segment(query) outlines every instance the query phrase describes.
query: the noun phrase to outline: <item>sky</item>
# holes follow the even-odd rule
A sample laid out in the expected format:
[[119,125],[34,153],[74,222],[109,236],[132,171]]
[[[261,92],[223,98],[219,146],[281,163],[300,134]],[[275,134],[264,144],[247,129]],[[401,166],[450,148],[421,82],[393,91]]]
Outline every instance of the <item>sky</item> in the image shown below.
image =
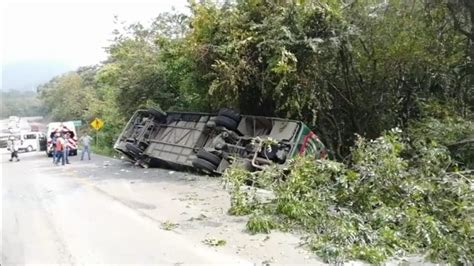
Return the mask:
[[170,11],[174,8],[179,11],[186,12],[187,0],[140,0],[136,1],[126,0],[86,0],[82,1],[72,0],[52,1],[40,0],[34,1],[16,0],[3,0],[0,5],[1,61],[2,66],[27,61],[57,61],[74,68],[80,66],[96,64],[107,58],[103,47],[107,47],[112,37],[111,33],[115,27],[114,22],[114,14],[122,21],[148,23],[161,12]]

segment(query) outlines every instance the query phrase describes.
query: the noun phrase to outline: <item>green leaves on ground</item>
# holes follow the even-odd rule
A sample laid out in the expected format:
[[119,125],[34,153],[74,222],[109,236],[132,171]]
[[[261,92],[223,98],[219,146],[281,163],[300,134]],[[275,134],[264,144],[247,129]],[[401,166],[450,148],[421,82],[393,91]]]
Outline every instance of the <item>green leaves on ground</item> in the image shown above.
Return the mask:
[[227,244],[226,240],[222,239],[208,238],[202,241],[203,243],[209,246],[216,246],[214,247],[221,246],[225,246]]
[[178,224],[168,220],[166,221],[161,223],[161,228],[165,230],[170,231],[178,227],[180,225]]
[[258,233],[270,233],[271,230],[277,228],[277,224],[276,223],[272,218],[273,217],[264,214],[262,213],[256,212],[252,214],[252,215],[249,219],[246,226],[248,231],[253,234]]
[[[255,194],[249,193],[245,199],[238,202],[241,209],[245,208],[251,215],[246,227],[251,233],[262,232],[266,233],[280,225],[282,229],[301,229],[308,235],[307,246],[328,262],[336,263],[352,259],[359,259],[374,263],[380,263],[392,256],[408,254],[425,254],[430,260],[467,264],[474,261],[472,237],[474,233],[474,193],[472,184],[474,180],[474,172],[455,172],[456,166],[450,158],[448,149],[434,142],[424,143],[424,146],[412,145],[397,128],[374,140],[367,140],[359,136],[352,150],[352,160],[348,165],[328,160],[314,162],[313,158],[297,158],[290,166],[291,172],[287,175],[281,170],[269,170],[281,178],[267,187],[276,194],[276,198],[268,203],[259,202]],[[231,194],[242,188],[244,177],[242,172],[232,169],[224,176],[232,186]],[[269,174],[265,171],[250,178],[254,179]]]

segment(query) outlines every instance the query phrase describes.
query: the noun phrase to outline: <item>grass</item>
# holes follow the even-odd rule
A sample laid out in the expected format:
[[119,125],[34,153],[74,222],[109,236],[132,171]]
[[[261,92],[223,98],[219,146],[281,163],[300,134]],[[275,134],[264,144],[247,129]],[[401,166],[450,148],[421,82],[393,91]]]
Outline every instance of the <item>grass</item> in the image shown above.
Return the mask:
[[202,242],[207,245],[212,246],[222,246],[226,245],[226,240],[221,239],[209,238],[208,239],[204,239]]
[[115,155],[118,155],[117,151],[115,151],[112,147],[106,146],[104,146],[96,145],[95,144],[91,146],[92,152],[97,154],[105,156],[112,157]]
[[178,227],[178,224],[170,221],[166,221],[161,224],[161,228],[165,230],[170,231]]
[[252,215],[249,219],[246,225],[247,230],[252,234],[261,233],[270,233],[271,230],[276,228],[278,226],[277,225],[271,217],[262,213],[257,212]]

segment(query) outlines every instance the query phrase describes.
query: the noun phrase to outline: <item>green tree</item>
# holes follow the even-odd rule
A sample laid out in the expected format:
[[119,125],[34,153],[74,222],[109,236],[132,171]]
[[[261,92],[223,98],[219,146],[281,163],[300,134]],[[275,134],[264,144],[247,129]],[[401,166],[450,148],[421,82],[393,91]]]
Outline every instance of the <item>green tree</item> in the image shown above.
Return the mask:
[[163,64],[162,56],[162,47],[182,38],[186,30],[186,19],[185,15],[164,13],[159,15],[154,21],[149,29],[140,24],[134,24],[115,30],[115,36],[114,43],[107,49],[109,56],[107,63],[113,65],[108,71],[116,71],[115,78],[106,80],[108,86],[112,87],[118,91],[117,100],[120,104],[120,113],[127,117],[139,107],[143,107],[144,103],[151,101],[159,105],[161,108],[166,110],[175,106],[179,100],[179,88],[176,80],[172,78],[170,80],[166,64]]
[[85,85],[81,76],[76,72],[70,72],[55,78],[45,84],[41,85],[38,89],[41,98],[54,119],[62,121],[69,120],[75,120],[82,119],[84,113],[88,108],[90,103],[94,97],[94,89]]

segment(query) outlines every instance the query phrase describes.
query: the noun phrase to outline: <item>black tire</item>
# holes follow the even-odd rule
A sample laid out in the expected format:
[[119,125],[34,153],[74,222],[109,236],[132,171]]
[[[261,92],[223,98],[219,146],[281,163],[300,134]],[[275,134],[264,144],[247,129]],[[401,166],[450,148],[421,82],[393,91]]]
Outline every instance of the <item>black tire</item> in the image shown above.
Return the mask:
[[230,118],[235,121],[238,122],[240,121],[241,117],[239,113],[231,109],[227,108],[222,108],[224,109],[220,109],[218,113],[219,116],[224,116]]
[[139,155],[144,151],[142,150],[136,146],[130,143],[126,143],[125,147],[126,147],[128,151],[134,154]]
[[220,164],[221,160],[222,159],[218,156],[212,153],[206,151],[202,149],[197,153],[197,157],[208,161],[215,165],[216,167]]
[[26,149],[27,152],[29,152],[33,151],[33,148],[30,144]]
[[217,169],[217,166],[208,161],[204,159],[198,158],[197,158],[193,160],[192,165],[196,168],[205,172],[211,173]]
[[217,118],[216,116],[215,122],[217,126],[222,126],[230,130],[236,130],[238,125],[237,121],[234,120],[228,117],[224,116],[218,116]]
[[151,114],[155,117],[155,120],[162,120],[166,118],[166,114],[160,111],[153,108],[149,108],[148,107],[147,112]]

